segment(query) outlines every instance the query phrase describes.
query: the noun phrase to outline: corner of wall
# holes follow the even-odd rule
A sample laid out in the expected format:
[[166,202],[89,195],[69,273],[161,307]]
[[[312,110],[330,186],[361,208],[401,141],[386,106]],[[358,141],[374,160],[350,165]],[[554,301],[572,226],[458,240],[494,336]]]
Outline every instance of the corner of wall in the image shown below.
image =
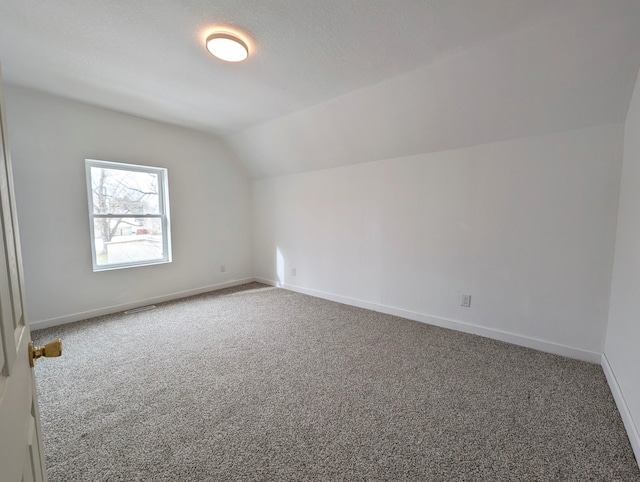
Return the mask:
[[617,379],[614,371],[608,360],[606,354],[602,355],[601,365],[624,424],[626,430],[633,450],[635,455],[636,460],[640,467],[640,430],[634,419]]

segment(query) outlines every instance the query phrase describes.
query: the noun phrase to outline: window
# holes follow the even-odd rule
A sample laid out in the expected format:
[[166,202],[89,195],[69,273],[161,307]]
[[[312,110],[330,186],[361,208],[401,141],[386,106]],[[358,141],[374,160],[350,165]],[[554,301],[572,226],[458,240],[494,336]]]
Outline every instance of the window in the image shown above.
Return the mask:
[[86,168],[93,266],[95,271],[171,262],[171,253],[167,169],[87,159]]

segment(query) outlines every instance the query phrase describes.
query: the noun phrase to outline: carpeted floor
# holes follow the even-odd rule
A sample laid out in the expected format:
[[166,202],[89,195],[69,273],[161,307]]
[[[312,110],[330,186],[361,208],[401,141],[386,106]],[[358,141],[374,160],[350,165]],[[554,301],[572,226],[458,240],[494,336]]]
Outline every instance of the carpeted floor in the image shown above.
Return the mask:
[[33,333],[38,344],[60,336],[65,344],[62,358],[38,360],[36,371],[49,481],[241,481],[320,480],[326,481],[571,480],[639,481],[640,472],[601,368],[594,365],[252,283],[248,285],[159,305],[158,309],[131,315],[111,315]]

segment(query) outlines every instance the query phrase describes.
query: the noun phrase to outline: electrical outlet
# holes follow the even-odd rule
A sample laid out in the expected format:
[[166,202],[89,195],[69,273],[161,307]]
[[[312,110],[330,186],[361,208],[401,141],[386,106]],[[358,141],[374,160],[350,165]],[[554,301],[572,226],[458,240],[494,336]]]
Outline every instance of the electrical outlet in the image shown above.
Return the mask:
[[291,274],[293,277],[297,276],[297,270],[296,268],[292,268],[291,270]]
[[460,296],[460,306],[466,307],[470,307],[471,301],[471,295],[465,294],[464,294]]
[[221,273],[225,273],[226,271],[226,265],[220,265],[220,271]]

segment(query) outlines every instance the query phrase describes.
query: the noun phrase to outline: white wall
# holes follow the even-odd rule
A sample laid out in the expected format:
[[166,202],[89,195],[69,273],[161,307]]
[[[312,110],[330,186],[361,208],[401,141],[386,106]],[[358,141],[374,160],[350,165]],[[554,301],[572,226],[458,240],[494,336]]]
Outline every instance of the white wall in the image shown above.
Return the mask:
[[[250,187],[245,174],[222,143],[213,136],[169,125],[137,118],[21,88],[7,85],[4,90],[24,263],[28,314],[35,327],[57,322],[73,320],[154,300],[170,298],[181,293],[200,290],[252,276],[250,241]],[[172,230],[173,262],[168,264],[92,273],[84,162],[86,158],[168,167]],[[220,273],[219,264],[227,265],[227,273]]]
[[636,454],[636,458],[640,461],[640,271],[640,79],[638,79],[627,117],[625,128],[623,163],[617,232],[609,317],[603,363],[620,410]]
[[[542,136],[254,181],[254,259],[256,276],[302,291],[379,310],[598,362],[602,351],[608,309],[620,172],[623,125],[614,124]],[[464,292],[472,295],[471,308],[459,307],[459,297]],[[290,275],[295,266],[298,276]]]

